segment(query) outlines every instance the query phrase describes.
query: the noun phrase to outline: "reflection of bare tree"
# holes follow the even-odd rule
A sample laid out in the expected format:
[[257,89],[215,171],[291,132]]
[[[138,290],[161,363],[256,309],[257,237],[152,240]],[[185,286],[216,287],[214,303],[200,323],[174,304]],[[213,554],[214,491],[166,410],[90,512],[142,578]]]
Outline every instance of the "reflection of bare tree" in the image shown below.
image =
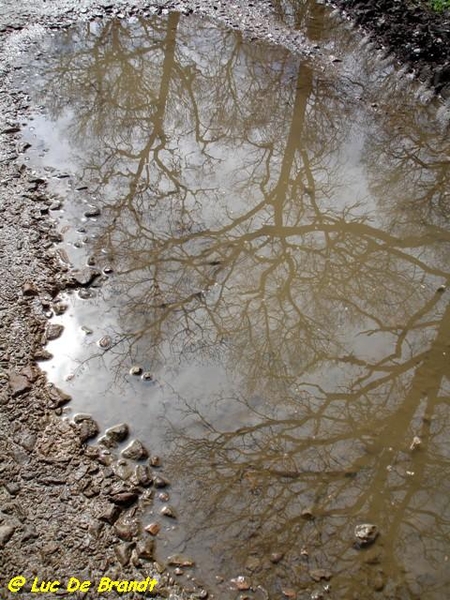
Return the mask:
[[[231,404],[244,421],[225,429],[188,400],[186,407],[203,429],[195,435],[173,430],[177,451],[172,468],[187,484],[204,519],[194,520],[191,534],[198,539],[225,538],[224,560],[242,562],[253,553],[265,557],[273,550],[287,550],[287,559],[274,567],[263,558],[255,578],[276,591],[283,582],[309,589],[311,566],[331,566],[344,598],[352,595],[366,576],[371,589],[385,582],[387,593],[413,597],[424,587],[417,578],[403,578],[401,569],[415,563],[410,540],[420,536],[424,556],[420,574],[437,572],[434,562],[441,559],[449,534],[448,511],[443,501],[449,466],[443,447],[443,424],[447,422],[449,313],[445,297],[434,289],[450,277],[441,248],[447,249],[449,238],[441,213],[432,225],[406,214],[404,204],[382,202],[405,181],[426,210],[428,199],[441,198],[449,176],[446,162],[423,146],[411,151],[418,138],[404,129],[401,152],[390,125],[367,134],[362,177],[369,186],[379,215],[362,209],[363,195],[346,168],[344,147],[351,144],[348,106],[334,88],[320,80],[308,66],[277,50],[269,62],[261,47],[244,45],[228,32],[201,25],[194,34],[176,14],[152,26],[112,23],[92,35],[90,47],[58,59],[59,67],[48,76],[70,99],[83,90],[84,102],[74,103],[73,135],[78,139],[95,132],[82,160],[86,170],[100,182],[109,223],[99,242],[115,260],[117,303],[128,352],[147,353],[154,361],[189,360],[223,363],[239,392],[216,398],[217,404]],[[351,547],[353,524],[366,518],[377,522],[383,535],[369,558]],[[423,450],[408,450],[414,434],[422,438]],[[429,598],[438,598],[447,579],[442,578]],[[309,13],[323,11],[312,2],[301,5]]]

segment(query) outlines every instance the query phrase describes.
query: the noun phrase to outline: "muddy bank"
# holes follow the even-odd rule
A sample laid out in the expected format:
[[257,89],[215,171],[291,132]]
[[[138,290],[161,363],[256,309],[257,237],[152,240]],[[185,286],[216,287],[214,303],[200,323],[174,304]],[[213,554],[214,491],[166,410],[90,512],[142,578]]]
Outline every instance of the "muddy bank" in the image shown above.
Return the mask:
[[371,35],[388,52],[392,52],[401,64],[406,65],[417,74],[419,78],[435,89],[440,94],[446,98],[450,97],[450,10],[440,13],[432,10],[426,2],[390,0],[378,0],[370,3],[360,0],[334,0],[333,4],[343,10],[348,17]]

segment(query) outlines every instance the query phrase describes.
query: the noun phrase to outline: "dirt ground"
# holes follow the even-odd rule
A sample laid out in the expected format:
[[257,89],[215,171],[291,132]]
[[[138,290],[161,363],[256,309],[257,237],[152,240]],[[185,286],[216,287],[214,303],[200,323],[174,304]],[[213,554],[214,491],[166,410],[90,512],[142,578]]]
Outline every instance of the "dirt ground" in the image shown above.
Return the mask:
[[[58,294],[76,284],[69,270],[58,261],[54,247],[60,239],[48,216],[50,200],[46,194],[46,180],[31,172],[22,159],[23,148],[19,140],[20,118],[27,106],[26,95],[11,90],[10,80],[15,66],[15,58],[37,31],[57,29],[94,16],[108,18],[118,13],[151,13],[173,9],[214,17],[253,36],[281,43],[293,51],[321,60],[317,52],[306,43],[301,34],[279,26],[272,2],[190,0],[144,3],[49,0],[3,0],[0,4],[0,197],[2,213],[0,224],[0,431],[0,547],[2,570],[0,576],[0,599],[14,596],[7,588],[10,578],[23,575],[28,581],[22,591],[29,590],[34,577],[47,581],[60,580],[62,592],[70,577],[92,581],[92,591],[71,597],[97,598],[95,586],[103,575],[115,580],[142,580],[155,577],[158,581],[156,598],[206,598],[208,592],[194,582],[184,590],[174,581],[174,577],[153,559],[154,537],[144,530],[139,515],[152,498],[152,479],[158,471],[150,464],[140,465],[129,460],[134,475],[128,478],[113,449],[87,445],[86,441],[97,433],[96,424],[87,417],[80,417],[75,424],[59,419],[62,407],[70,399],[49,384],[35,362],[46,358],[45,341],[59,333],[48,326],[48,317],[65,309]],[[373,30],[375,37],[399,58],[409,64],[440,93],[448,96],[450,88],[450,16],[437,17],[412,5],[405,11],[405,2],[381,0],[369,3],[355,0],[336,0],[358,24]]]

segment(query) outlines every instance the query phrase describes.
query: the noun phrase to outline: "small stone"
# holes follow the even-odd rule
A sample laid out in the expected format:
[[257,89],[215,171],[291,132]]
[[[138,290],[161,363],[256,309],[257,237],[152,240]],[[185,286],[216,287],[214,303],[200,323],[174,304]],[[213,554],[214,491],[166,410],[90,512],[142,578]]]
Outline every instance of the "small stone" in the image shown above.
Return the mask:
[[103,507],[98,517],[100,521],[103,521],[113,525],[118,518],[120,514],[120,508],[113,503],[107,502]]
[[95,257],[91,256],[87,258],[87,265],[90,266],[94,266],[96,263]]
[[160,500],[162,502],[168,502],[170,498],[169,494],[166,492],[162,492],[158,494],[158,500]]
[[248,571],[253,572],[251,573],[258,571],[261,567],[261,559],[256,556],[251,556],[249,557],[248,557],[245,563],[245,569]]
[[86,335],[90,335],[93,334],[93,330],[90,328],[86,326],[82,326],[81,329]]
[[333,574],[329,571],[324,569],[314,569],[309,571],[309,573],[312,579],[317,582],[324,580],[328,581],[331,579],[332,575]]
[[161,509],[161,514],[170,518],[176,519],[176,513],[174,509],[174,508],[169,505],[164,505]]
[[286,588],[282,589],[282,591],[283,596],[290,599],[295,599],[297,596],[297,594],[295,590],[291,588]]
[[54,357],[53,356],[48,350],[44,349],[39,349],[34,353],[33,357],[35,361],[43,361],[50,360]]
[[182,570],[180,567],[178,567],[174,569],[174,574],[178,576],[180,576],[184,574],[183,568]]
[[47,388],[48,402],[49,408],[55,409],[65,405],[71,400],[71,396],[65,393],[51,384]]
[[80,289],[78,292],[78,294],[79,298],[85,300],[95,297],[95,293],[93,290],[85,289]]
[[133,440],[129,446],[122,451],[122,456],[129,459],[134,460],[140,460],[144,459],[148,457],[148,452],[144,445],[138,440]]
[[164,478],[158,475],[153,478],[153,484],[155,488],[161,489],[166,487],[170,485],[169,481],[168,481]]
[[122,506],[128,507],[135,503],[138,498],[138,494],[135,492],[128,491],[125,491],[112,494],[109,496],[113,503]]
[[10,539],[14,533],[15,529],[15,527],[10,525],[1,525],[0,528],[0,547],[3,547]]
[[159,532],[161,528],[159,524],[155,522],[153,522],[151,523],[145,527],[145,531],[154,536],[156,536]]
[[135,469],[134,476],[136,483],[144,487],[148,487],[153,484],[153,480],[152,475],[148,466],[144,465],[137,465]]
[[130,375],[138,376],[142,374],[142,368],[139,366],[132,366],[129,371]]
[[385,585],[385,579],[384,575],[382,571],[377,572],[371,581],[372,588],[376,591],[381,591],[384,589]]
[[161,466],[161,461],[159,456],[155,455],[156,456],[152,456],[149,462],[152,467],[157,468]]
[[136,548],[136,552],[139,558],[147,560],[152,560],[154,555],[154,542],[151,538],[147,538],[139,541]]
[[303,509],[301,513],[301,517],[306,520],[314,520],[315,517],[311,509]]
[[416,436],[415,435],[410,446],[410,450],[413,451],[421,446],[422,442],[420,437]]
[[31,390],[31,383],[28,377],[27,377],[21,373],[16,373],[12,372],[9,376],[9,385],[11,392],[12,396],[15,397],[20,395]]
[[53,313],[54,311],[55,315],[61,315],[67,310],[68,306],[68,305],[62,302],[57,302],[52,305]]
[[356,540],[356,547],[358,548],[365,547],[371,545],[375,541],[379,534],[377,526],[373,524],[369,523],[364,523],[356,526],[354,532]]
[[51,341],[57,339],[61,336],[64,329],[63,325],[57,324],[51,324],[47,326],[46,335],[46,342]]
[[49,207],[49,210],[60,210],[62,205],[61,201],[57,200],[51,203]]
[[114,526],[114,530],[118,537],[124,541],[131,541],[133,537],[135,529],[131,524],[117,521]]
[[237,589],[241,591],[246,591],[250,589],[251,585],[251,583],[249,579],[243,576],[239,576],[237,577],[230,580],[230,581],[234,586]]
[[99,339],[97,343],[99,347],[105,350],[109,349],[112,347],[113,343],[111,336],[107,335],[106,335]]
[[34,283],[30,282],[25,282],[22,288],[22,292],[24,296],[29,297],[36,296],[38,295],[38,291]]
[[445,292],[447,288],[446,287],[445,285],[440,285],[437,289],[436,291],[439,293],[441,293]]
[[113,268],[109,266],[105,266],[103,269],[103,273],[106,275],[109,275],[113,273]]
[[86,417],[77,424],[77,433],[80,439],[83,443],[90,439],[95,438],[98,434],[100,430],[98,425],[96,421],[91,417]]
[[180,554],[175,554],[168,557],[167,561],[169,566],[186,567],[193,567],[195,566],[195,562],[191,559],[187,557]]
[[84,287],[86,287],[91,284],[100,273],[97,269],[89,268],[83,268],[85,269],[77,270],[72,272],[72,276],[76,283]]
[[275,553],[271,553],[270,558],[269,557],[271,563],[276,564],[278,564],[284,557],[284,553],[280,552],[273,552]]
[[143,372],[141,377],[142,377],[143,380],[148,381],[153,381],[153,374],[147,371],[145,372]]
[[99,216],[101,213],[101,211],[99,207],[92,205],[84,212],[84,216],[88,218]]
[[122,442],[128,437],[129,433],[129,428],[127,424],[123,423],[114,426],[106,430],[105,436],[104,436],[98,441],[103,445],[110,448],[115,447]]
[[131,557],[132,551],[135,545],[134,543],[126,543],[116,546],[114,549],[118,560],[121,565],[124,566],[128,565]]

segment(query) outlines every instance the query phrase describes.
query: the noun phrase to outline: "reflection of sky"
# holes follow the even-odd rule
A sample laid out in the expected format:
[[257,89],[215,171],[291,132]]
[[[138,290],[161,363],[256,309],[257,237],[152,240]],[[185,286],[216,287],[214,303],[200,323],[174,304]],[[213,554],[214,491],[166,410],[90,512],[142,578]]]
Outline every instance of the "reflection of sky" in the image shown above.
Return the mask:
[[[99,243],[111,249],[115,274],[92,301],[69,296],[70,310],[57,321],[65,324],[64,336],[48,345],[55,358],[44,366],[52,379],[75,397],[69,410],[91,412],[104,428],[120,421],[130,422],[134,435],[170,458],[170,440],[179,445],[177,499],[193,510],[179,488],[185,484],[200,503],[193,529],[204,527],[200,516],[207,513],[211,529],[202,536],[215,548],[214,527],[226,536],[227,520],[208,503],[216,500],[230,520],[246,502],[260,519],[268,508],[274,521],[279,513],[297,517],[303,502],[317,502],[332,512],[350,507],[379,464],[385,465],[377,481],[374,505],[384,511],[384,498],[376,496],[385,484],[393,445],[400,448],[410,433],[398,414],[398,431],[382,420],[408,396],[415,365],[394,376],[401,363],[433,343],[444,308],[432,303],[434,280],[424,265],[408,262],[409,253],[424,255],[426,251],[393,246],[375,231],[390,221],[368,181],[375,176],[363,153],[378,131],[363,107],[345,112],[332,85],[307,81],[308,70],[278,49],[253,54],[245,44],[237,43],[238,59],[230,66],[236,91],[235,105],[217,110],[225,84],[216,73],[236,44],[235,35],[208,28],[203,37],[182,22],[177,37],[177,66],[191,66],[183,75],[195,73],[192,95],[183,96],[183,79],[173,75],[164,117],[165,142],[158,139],[146,156],[141,181],[133,182],[137,161],[119,156],[117,150],[138,151],[152,133],[152,106],[144,106],[131,116],[142,125],[121,130],[120,121],[109,123],[108,97],[100,109],[82,112],[84,132],[97,116],[105,126],[98,138],[76,135],[79,115],[68,102],[54,121],[39,115],[34,122],[38,150],[50,148],[40,163],[71,171],[99,168],[96,176],[104,177],[102,191],[103,214],[96,224]],[[153,102],[157,101],[163,55],[149,55],[142,74]],[[212,493],[197,496],[186,466],[182,443],[193,450],[190,458]],[[310,471],[314,477],[269,480],[270,469]],[[224,543],[230,551],[241,545],[244,526],[233,524]],[[274,221],[276,212],[279,219],[270,236],[263,234],[245,244],[240,237]],[[155,382],[146,382],[128,373],[135,363],[154,374]],[[213,428],[231,435],[219,453],[211,442]],[[218,139],[204,144],[194,127],[207,124]],[[263,207],[229,232],[219,232],[260,203]],[[96,343],[105,334],[122,341],[104,353]],[[213,459],[231,478],[225,487],[210,469]],[[427,326],[414,330],[409,322],[416,310]],[[412,459],[400,457],[397,477],[403,477]],[[304,88],[297,96],[295,73],[303,68]],[[156,300],[152,284],[158,270],[162,297]],[[282,520],[278,534],[289,541],[291,528]],[[212,266],[218,257],[225,262],[214,281]],[[265,521],[260,522],[262,543],[271,538]],[[299,121],[292,123],[294,113],[304,99],[305,109]],[[283,167],[292,149],[295,156],[282,182]],[[163,251],[157,246],[178,237],[178,244]],[[351,472],[344,482],[333,471],[348,468]],[[327,530],[336,540],[337,515]],[[254,103],[253,86],[260,87],[261,103]],[[204,294],[183,304],[182,299],[200,290]],[[334,117],[326,128],[322,118],[329,111]],[[395,343],[404,332],[401,350],[395,355]],[[183,204],[192,230],[181,220]],[[369,217],[372,230],[365,230],[362,217]],[[250,473],[239,473],[235,464],[242,463]],[[129,193],[128,205],[119,210],[118,205]],[[294,497],[280,507],[290,489]],[[81,329],[82,325],[94,330],[88,337]],[[286,227],[292,227],[292,235],[282,238]],[[133,189],[133,183],[144,184],[141,192]],[[69,209],[66,221],[78,218]],[[311,225],[304,235],[295,230]],[[217,237],[201,232],[219,230]],[[66,91],[77,95],[78,85]]]

